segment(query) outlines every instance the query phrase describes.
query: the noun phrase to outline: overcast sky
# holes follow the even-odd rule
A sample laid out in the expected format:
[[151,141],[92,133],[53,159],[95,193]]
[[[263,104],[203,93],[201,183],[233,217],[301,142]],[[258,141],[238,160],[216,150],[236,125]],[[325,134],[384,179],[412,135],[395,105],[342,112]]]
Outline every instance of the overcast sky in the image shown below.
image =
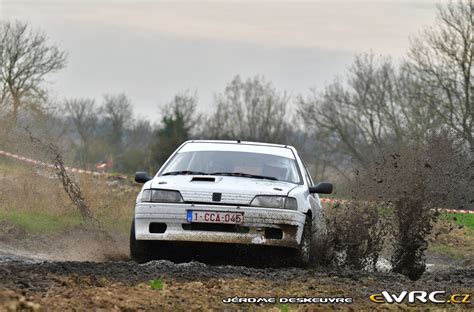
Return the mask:
[[2,20],[18,19],[30,23],[33,27],[44,30],[50,38],[69,54],[67,68],[49,79],[51,88],[58,98],[75,97],[93,97],[100,102],[102,94],[124,92],[132,99],[137,114],[154,121],[160,116],[158,106],[168,103],[175,93],[188,89],[198,92],[201,110],[212,108],[214,94],[223,90],[226,84],[237,74],[246,77],[261,74],[273,82],[276,87],[293,95],[307,92],[310,87],[322,88],[337,75],[342,75],[356,53],[372,51],[377,54],[390,55],[398,59],[405,54],[409,44],[409,36],[414,35],[423,27],[434,23],[436,2],[429,0],[366,0],[264,1],[193,1],[87,0],[0,0],[0,16]]

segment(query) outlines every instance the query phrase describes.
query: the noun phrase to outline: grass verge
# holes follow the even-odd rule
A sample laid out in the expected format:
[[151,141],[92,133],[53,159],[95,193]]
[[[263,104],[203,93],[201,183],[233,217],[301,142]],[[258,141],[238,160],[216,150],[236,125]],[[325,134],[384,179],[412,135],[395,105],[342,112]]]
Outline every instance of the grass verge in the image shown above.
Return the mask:
[[467,228],[467,229],[474,230],[474,214],[453,213],[446,213],[441,216],[441,218],[448,220],[450,220],[457,224]]
[[441,254],[457,260],[470,260],[474,259],[474,214],[448,213],[443,213],[440,217],[438,222],[435,226],[436,237],[432,239],[429,246],[429,250],[435,253]]
[[50,233],[62,231],[68,228],[81,224],[82,221],[79,215],[74,213],[59,215],[53,215],[44,213],[34,212],[3,211],[0,214],[0,219],[5,220],[13,224],[18,225],[30,232],[37,233]]

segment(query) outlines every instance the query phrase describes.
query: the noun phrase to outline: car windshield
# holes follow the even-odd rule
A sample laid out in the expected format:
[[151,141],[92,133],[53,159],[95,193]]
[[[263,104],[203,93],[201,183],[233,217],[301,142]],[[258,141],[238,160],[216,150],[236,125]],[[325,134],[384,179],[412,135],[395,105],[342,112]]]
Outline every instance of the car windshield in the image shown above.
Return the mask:
[[247,152],[225,151],[192,151],[178,153],[174,156],[161,173],[161,175],[172,175],[185,174],[208,175],[206,174],[237,176],[242,177],[276,180],[294,183],[299,183],[300,181],[295,159],[275,155]]

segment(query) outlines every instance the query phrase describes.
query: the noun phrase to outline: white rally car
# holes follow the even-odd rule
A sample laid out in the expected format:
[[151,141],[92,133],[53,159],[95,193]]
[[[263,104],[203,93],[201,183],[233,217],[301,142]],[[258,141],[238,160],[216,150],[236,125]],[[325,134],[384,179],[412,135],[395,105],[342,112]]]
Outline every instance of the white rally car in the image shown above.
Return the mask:
[[321,210],[321,205],[317,193],[332,193],[332,184],[324,182],[314,185],[306,167],[295,149],[291,146],[237,141],[206,141],[197,140],[184,142],[169,158],[153,178],[146,173],[137,171],[134,181],[145,184],[137,197],[130,238],[130,246],[131,258],[138,262],[145,262],[159,256],[159,250],[150,243],[158,241],[258,245],[285,247],[288,251],[293,264],[303,267],[309,263],[313,234],[317,229],[317,220]]

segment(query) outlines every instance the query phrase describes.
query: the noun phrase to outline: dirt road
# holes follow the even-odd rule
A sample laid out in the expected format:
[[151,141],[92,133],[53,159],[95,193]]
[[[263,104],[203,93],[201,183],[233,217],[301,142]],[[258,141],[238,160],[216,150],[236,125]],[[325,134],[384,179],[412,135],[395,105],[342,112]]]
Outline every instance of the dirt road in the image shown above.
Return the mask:
[[[128,261],[104,262],[100,263],[88,262],[61,262],[36,260],[0,254],[0,311],[35,310],[59,311],[68,310],[160,311],[167,310],[254,310],[268,309],[276,311],[325,309],[396,308],[392,305],[372,303],[369,299],[369,295],[386,290],[393,292],[400,292],[404,290],[423,290],[427,291],[444,290],[448,294],[473,292],[474,267],[438,271],[425,274],[419,281],[411,281],[402,275],[344,270],[281,268],[271,268],[263,269],[234,266],[211,265],[195,262],[177,264],[167,261],[154,261],[141,265]],[[234,297],[321,297],[336,296],[353,297],[353,303],[336,305],[296,304],[224,304],[223,299]],[[148,284],[151,279],[160,279],[164,283],[162,290],[152,290]],[[442,308],[463,309],[472,308],[472,304],[468,305],[444,304]],[[418,305],[410,308],[423,309],[427,306]],[[405,305],[395,307],[410,307]]]
[[[448,294],[467,293],[473,294],[474,276],[474,267],[471,262],[455,262],[450,258],[444,258],[439,255],[428,255],[429,272],[424,274],[420,280],[412,281],[402,275],[392,273],[356,271],[345,269],[314,268],[308,270],[293,268],[258,268],[240,265],[235,256],[230,256],[221,250],[214,252],[211,257],[200,257],[198,262],[194,261],[179,263],[161,260],[139,265],[128,259],[128,236],[114,234],[114,241],[90,229],[79,227],[57,234],[33,234],[5,222],[0,224],[0,304],[0,311],[66,311],[70,310],[81,311],[100,310],[109,311],[226,310],[271,310],[275,311],[327,309],[392,308],[409,307],[372,303],[368,296],[385,290],[396,294],[404,290],[444,291]],[[352,297],[353,304],[302,304],[280,303],[279,298],[296,297]],[[254,303],[231,304],[222,302],[228,298],[243,297],[255,297],[276,298],[277,303],[258,304]],[[472,305],[443,304],[441,308],[464,309],[472,308]],[[149,284],[150,280],[159,280],[164,284],[161,290],[153,290]],[[417,305],[409,308],[424,309],[425,305]],[[203,255],[209,255],[208,248]]]

